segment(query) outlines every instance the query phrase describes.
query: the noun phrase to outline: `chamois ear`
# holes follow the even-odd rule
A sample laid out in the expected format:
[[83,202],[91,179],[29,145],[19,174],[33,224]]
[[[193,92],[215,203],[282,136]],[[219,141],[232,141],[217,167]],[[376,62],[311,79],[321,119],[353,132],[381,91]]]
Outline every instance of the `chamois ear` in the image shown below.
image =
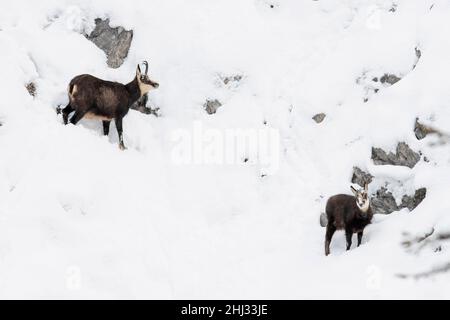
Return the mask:
[[138,63],[136,71],[136,74],[139,78],[141,75],[141,71],[140,66]]
[[350,186],[351,190],[354,194],[356,197],[358,195],[358,191],[352,186],[351,187]]

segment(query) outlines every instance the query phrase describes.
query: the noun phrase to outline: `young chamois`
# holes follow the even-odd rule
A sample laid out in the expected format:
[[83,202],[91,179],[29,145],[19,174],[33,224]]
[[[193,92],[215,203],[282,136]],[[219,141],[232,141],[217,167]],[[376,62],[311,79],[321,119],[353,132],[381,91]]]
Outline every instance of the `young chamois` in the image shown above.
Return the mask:
[[[102,120],[104,136],[109,134],[110,122],[114,119],[119,137],[119,146],[123,151],[125,148],[122,132],[123,132],[122,123],[123,118],[128,112],[131,105],[152,89],[158,88],[159,84],[151,80],[148,75],[148,63],[144,60],[145,69],[145,73],[141,74],[141,69],[138,64],[135,78],[129,83],[125,85],[120,83],[107,81],[99,79],[91,75],[85,74],[77,76],[71,80],[68,88],[69,104],[62,110],[64,124],[68,124],[68,118],[70,113],[75,111],[74,115],[71,117],[70,122],[75,125],[83,118]],[[61,111],[58,107],[59,112]]]
[[368,193],[368,186],[366,183],[363,190],[356,190],[355,188],[351,187],[354,196],[343,194],[336,195],[329,198],[326,205],[326,213],[328,221],[326,228],[325,243],[325,255],[330,255],[330,245],[333,235],[336,230],[345,230],[347,247],[345,248],[349,250],[351,246],[353,233],[357,233],[358,237],[358,247],[361,243],[364,228],[370,223],[373,216],[370,204],[370,199]]

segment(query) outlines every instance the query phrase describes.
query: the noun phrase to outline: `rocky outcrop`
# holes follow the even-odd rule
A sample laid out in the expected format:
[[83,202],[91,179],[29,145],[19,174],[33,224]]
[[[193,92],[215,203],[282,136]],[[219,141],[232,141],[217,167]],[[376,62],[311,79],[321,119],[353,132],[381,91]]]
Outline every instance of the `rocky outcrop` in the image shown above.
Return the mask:
[[393,194],[384,187],[380,188],[382,189],[377,190],[376,194],[371,198],[371,203],[372,209],[374,212],[374,214],[389,214],[393,212],[397,211],[400,209],[396,202],[394,196],[393,198]]
[[426,188],[421,188],[417,190],[416,190],[414,195],[412,196],[404,195],[402,199],[402,202],[400,208],[407,208],[411,211],[413,210],[425,199],[427,190]]
[[324,118],[325,120],[326,114],[324,113],[320,113],[315,115],[311,118],[317,123],[319,123],[323,122]]
[[420,158],[420,154],[414,151],[404,142],[400,142],[397,146],[395,154],[391,152],[387,153],[383,149],[374,147],[372,149],[372,159],[375,165],[387,165],[406,166],[412,168],[419,162]]
[[237,74],[225,74],[220,72],[216,75],[217,77],[214,82],[215,82],[216,87],[220,88],[229,89],[234,89],[238,88],[241,84],[244,78],[244,75],[236,73]]
[[222,103],[218,100],[217,99],[211,100],[207,99],[203,106],[207,113],[210,114],[214,114],[218,111],[216,110],[222,106]]
[[422,53],[419,47],[415,47],[415,50],[416,60],[413,66],[413,68],[414,70],[417,65],[420,59],[421,59]]
[[114,28],[109,25],[109,19],[103,20],[98,17],[95,21],[96,26],[92,32],[88,35],[86,37],[107,54],[107,65],[112,68],[117,68],[121,66],[128,54],[129,48],[130,48],[133,36],[133,30],[126,30],[122,27],[116,27]]
[[387,87],[391,86],[401,80],[402,76],[391,73],[387,73],[381,74],[369,71],[364,71],[360,77],[355,80],[357,84],[363,87],[364,96],[362,101],[366,102],[381,90]]
[[383,84],[393,85],[394,84],[401,80],[401,77],[398,76],[394,74],[390,74],[386,73],[380,78],[380,82]]
[[[397,73],[387,72],[381,72],[381,74],[379,70],[373,70],[367,69],[363,71],[361,75],[356,79],[356,83],[363,88],[363,101],[366,102],[370,100],[372,96],[376,94],[381,90],[385,88],[389,87],[395,84],[401,80],[404,76],[410,72],[415,69],[420,60],[422,56],[422,52],[419,46],[415,46],[414,51],[415,60],[410,70],[404,70],[404,72]],[[396,7],[392,7],[390,11],[395,13]]]
[[243,77],[242,75],[233,75],[231,76],[224,76],[223,75],[222,80],[225,85],[227,85],[234,82],[236,83],[241,81]]
[[374,177],[370,174],[365,172],[359,168],[358,167],[354,167],[353,170],[352,179],[351,177],[351,182],[359,185],[362,187],[364,187],[366,183],[369,184],[372,182],[373,178]]
[[36,84],[35,86],[34,82],[29,82],[31,83],[28,83],[25,87],[30,95],[33,97],[37,96],[36,95],[37,90],[36,88]]

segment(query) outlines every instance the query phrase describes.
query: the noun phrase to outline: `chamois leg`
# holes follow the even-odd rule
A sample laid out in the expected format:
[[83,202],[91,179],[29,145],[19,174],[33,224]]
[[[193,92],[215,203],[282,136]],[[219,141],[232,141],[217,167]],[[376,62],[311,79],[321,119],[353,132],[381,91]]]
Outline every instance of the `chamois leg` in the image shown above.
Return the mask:
[[70,122],[71,123],[74,125],[75,125],[83,118],[86,113],[87,112],[81,112],[77,110],[76,112],[75,110],[75,114],[71,117]]
[[110,125],[110,121],[102,121],[103,125],[103,131],[105,136],[108,136],[109,134]]
[[123,136],[122,117],[119,117],[115,119],[115,122],[119,138],[119,147],[121,150],[125,150],[126,148],[123,141]]
[[70,113],[74,111],[74,110],[70,104],[70,103],[62,110],[63,120],[65,125],[69,124],[68,123],[68,117]]
[[347,251],[351,249],[350,248],[352,243],[352,237],[353,233],[352,230],[347,230],[345,231],[347,247],[346,248]]
[[333,235],[335,232],[336,231],[336,227],[329,221],[327,225],[325,239],[325,254],[326,256],[330,254],[330,245]]
[[358,231],[357,238],[358,239],[357,246],[359,247],[361,243],[363,235],[363,231],[359,232]]

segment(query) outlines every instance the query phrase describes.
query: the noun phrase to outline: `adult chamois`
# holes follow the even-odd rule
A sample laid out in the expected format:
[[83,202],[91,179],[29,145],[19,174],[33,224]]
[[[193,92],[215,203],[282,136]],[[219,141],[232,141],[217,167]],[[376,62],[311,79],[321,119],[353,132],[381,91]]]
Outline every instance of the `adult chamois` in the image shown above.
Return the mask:
[[373,216],[370,204],[370,199],[368,193],[368,186],[366,183],[363,190],[356,190],[355,188],[351,187],[354,196],[343,194],[336,195],[329,198],[326,205],[326,215],[328,220],[326,228],[325,243],[325,255],[330,255],[330,245],[332,237],[336,230],[345,230],[347,246],[346,249],[349,250],[351,246],[353,233],[357,233],[358,237],[358,247],[361,243],[364,228],[370,223]]
[[[83,118],[102,120],[104,136],[109,134],[110,122],[114,119],[119,137],[119,146],[123,151],[125,147],[123,140],[123,131],[122,122],[123,118],[128,112],[131,105],[151,90],[159,87],[159,84],[151,80],[148,75],[148,63],[144,60],[145,74],[141,73],[141,69],[138,64],[135,77],[130,83],[124,84],[102,80],[91,75],[87,74],[79,75],[72,79],[68,87],[69,104],[62,110],[64,124],[68,124],[68,120],[69,114],[75,111],[74,115],[70,118],[70,122],[75,125]],[[60,107],[56,111],[61,112]]]

